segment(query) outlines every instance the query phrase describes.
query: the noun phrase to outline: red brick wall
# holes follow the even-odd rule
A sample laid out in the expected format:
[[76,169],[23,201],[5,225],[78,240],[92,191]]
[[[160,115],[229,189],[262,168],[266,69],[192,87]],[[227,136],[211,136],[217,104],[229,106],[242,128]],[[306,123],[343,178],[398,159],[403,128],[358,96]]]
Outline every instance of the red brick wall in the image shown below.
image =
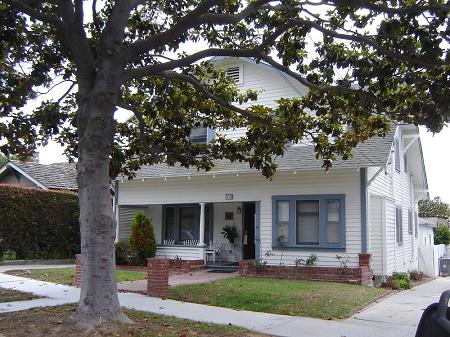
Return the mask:
[[360,253],[359,256],[359,267],[366,266],[370,267],[371,258],[371,254],[367,253]]
[[148,273],[147,284],[147,294],[151,296],[158,297],[164,296],[168,294],[168,290],[169,286],[168,284],[169,272],[169,260],[161,258],[148,258],[147,273]]
[[79,286],[81,282],[81,254],[76,254],[75,265],[75,275],[74,284],[77,286]]
[[147,271],[147,266],[134,266],[122,265],[118,265],[117,264],[116,269],[120,270],[137,271]]
[[354,284],[369,285],[371,282],[371,272],[369,266],[341,268],[335,267],[302,267],[290,266],[268,265],[257,267],[254,260],[245,260],[240,262],[239,267],[239,273],[243,276],[247,276],[265,278],[273,278],[293,280],[304,280],[325,281],[329,281]]

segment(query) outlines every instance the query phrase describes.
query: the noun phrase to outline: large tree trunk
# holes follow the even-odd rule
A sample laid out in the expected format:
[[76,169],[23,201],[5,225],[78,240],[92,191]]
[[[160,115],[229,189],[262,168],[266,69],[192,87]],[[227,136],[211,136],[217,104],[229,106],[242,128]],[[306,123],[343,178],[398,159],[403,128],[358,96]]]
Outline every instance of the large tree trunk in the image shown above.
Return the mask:
[[79,137],[78,146],[78,166],[77,164],[80,211],[81,248],[82,259],[81,272],[81,294],[76,317],[79,324],[84,327],[89,328],[113,320],[124,321],[128,320],[122,311],[118,298],[116,274],[114,244],[116,223],[112,208],[110,190],[109,167],[109,161],[115,128],[115,122],[113,118],[115,107],[111,102],[112,100],[105,91],[92,90],[88,95],[80,95],[79,101],[78,132]]

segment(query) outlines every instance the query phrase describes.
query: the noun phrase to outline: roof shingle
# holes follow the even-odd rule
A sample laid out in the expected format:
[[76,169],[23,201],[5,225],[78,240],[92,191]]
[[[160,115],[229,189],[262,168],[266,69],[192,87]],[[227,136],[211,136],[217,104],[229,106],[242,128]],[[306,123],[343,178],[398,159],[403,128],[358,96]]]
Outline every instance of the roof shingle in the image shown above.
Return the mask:
[[[344,168],[355,169],[363,167],[382,166],[386,164],[388,160],[395,132],[395,126],[386,137],[373,137],[360,144],[352,151],[353,157],[347,160],[337,159],[333,164],[333,168],[338,169]],[[219,173],[237,173],[255,171],[255,169],[251,169],[247,163],[233,163],[227,160],[217,160],[211,171],[207,172],[193,168],[187,169],[178,165],[172,167],[165,164],[160,164],[149,166],[144,166],[136,172],[136,178],[153,178],[162,177],[191,176]],[[321,169],[322,161],[317,159],[313,146],[292,146],[286,149],[284,156],[276,159],[278,166],[278,171],[295,170],[312,170]]]

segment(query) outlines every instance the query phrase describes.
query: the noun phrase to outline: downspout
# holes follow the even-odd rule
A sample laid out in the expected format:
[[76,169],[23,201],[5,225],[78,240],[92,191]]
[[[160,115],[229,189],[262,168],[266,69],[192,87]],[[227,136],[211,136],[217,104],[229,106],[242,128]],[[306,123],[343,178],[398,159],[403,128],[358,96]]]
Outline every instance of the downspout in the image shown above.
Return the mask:
[[361,253],[367,253],[367,196],[367,169],[368,168],[364,167],[360,169],[360,206],[361,228]]

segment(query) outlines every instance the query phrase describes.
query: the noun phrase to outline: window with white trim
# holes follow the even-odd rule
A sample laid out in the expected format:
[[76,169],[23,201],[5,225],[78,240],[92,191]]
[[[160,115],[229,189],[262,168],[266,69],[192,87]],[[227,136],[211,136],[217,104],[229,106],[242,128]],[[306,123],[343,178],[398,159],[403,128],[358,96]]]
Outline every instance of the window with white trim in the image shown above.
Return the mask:
[[413,233],[413,218],[412,211],[410,208],[408,211],[408,233],[411,234]]
[[279,247],[281,243],[285,246],[293,248],[295,247],[302,248],[312,247],[317,248],[345,248],[345,195],[295,195],[293,196],[273,196],[273,247]]
[[396,242],[400,244],[403,243],[403,237],[402,218],[402,208],[399,206],[397,206],[396,209]]
[[418,215],[416,210],[414,213],[414,218],[415,234],[415,238],[418,238]]

